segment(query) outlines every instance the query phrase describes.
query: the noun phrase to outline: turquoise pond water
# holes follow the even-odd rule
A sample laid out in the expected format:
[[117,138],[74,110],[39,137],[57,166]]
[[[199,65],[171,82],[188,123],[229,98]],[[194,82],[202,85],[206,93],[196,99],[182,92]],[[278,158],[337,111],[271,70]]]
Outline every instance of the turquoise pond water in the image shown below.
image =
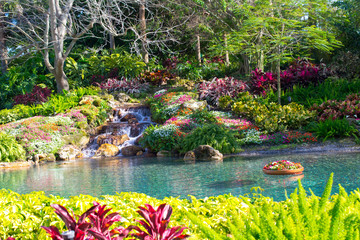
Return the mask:
[[[54,194],[66,197],[74,195],[84,194],[98,196],[120,192],[135,192],[144,193],[152,197],[161,198],[172,196],[186,198],[191,195],[201,198],[231,193],[236,196],[251,193],[251,188],[258,186],[265,190],[261,193],[278,201],[285,199],[285,190],[289,195],[297,186],[297,179],[301,178],[305,189],[311,189],[316,195],[320,196],[331,172],[334,172],[334,184],[333,193],[338,193],[338,184],[340,184],[349,192],[360,187],[360,153],[353,154],[331,154],[293,155],[245,157],[233,157],[225,158],[223,162],[206,162],[186,163],[180,159],[150,158],[122,158],[100,159],[85,159],[74,162],[67,162],[48,164],[27,169],[6,171],[0,171],[0,189],[5,188],[20,193],[29,193],[33,191],[43,191],[47,194]],[[263,174],[262,168],[267,162],[284,159],[296,162],[300,162],[305,168],[303,175],[294,176],[273,176]]]

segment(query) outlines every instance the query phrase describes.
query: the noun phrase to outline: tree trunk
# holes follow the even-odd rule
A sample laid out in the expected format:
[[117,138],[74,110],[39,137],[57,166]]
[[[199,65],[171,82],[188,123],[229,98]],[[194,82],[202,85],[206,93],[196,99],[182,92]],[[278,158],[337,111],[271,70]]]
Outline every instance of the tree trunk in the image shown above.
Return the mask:
[[243,54],[241,55],[242,59],[241,68],[240,73],[243,74],[248,75],[250,73],[250,69],[249,58],[246,54]]
[[262,28],[259,34],[259,37],[257,45],[258,50],[257,59],[258,57],[257,62],[257,68],[262,71],[264,71],[264,52],[262,48],[263,46],[262,39],[264,31]]
[[115,39],[114,35],[110,33],[109,37],[110,39],[110,52],[113,53],[114,53],[114,51],[116,47],[115,43]]
[[145,8],[146,0],[141,0],[139,12],[140,24],[141,33],[142,51],[142,56],[143,60],[147,65],[149,62],[149,57],[147,49],[146,29],[146,23],[145,12]]
[[2,9],[2,5],[0,5],[0,53],[1,67],[1,71],[4,75],[7,71],[8,64],[7,59],[7,52],[5,34],[5,25],[1,22],[5,16]]
[[278,91],[277,90],[278,95],[277,93],[278,97],[278,103],[281,104],[281,85],[280,70],[281,57],[280,56],[277,62],[276,70],[277,76],[277,85]]
[[202,65],[201,52],[200,36],[198,33],[196,36],[197,39],[196,50],[197,59],[199,63],[199,65]]
[[63,90],[69,90],[69,86],[67,77],[64,72],[63,69],[64,69],[64,65],[65,59],[63,58],[59,58],[61,59],[55,59],[55,63],[54,74],[57,86],[57,91],[59,94],[63,93]]
[[225,51],[225,63],[228,67],[230,65],[229,56],[229,51],[227,49],[228,46],[227,41],[227,35],[225,32],[224,37],[224,45],[226,50]]

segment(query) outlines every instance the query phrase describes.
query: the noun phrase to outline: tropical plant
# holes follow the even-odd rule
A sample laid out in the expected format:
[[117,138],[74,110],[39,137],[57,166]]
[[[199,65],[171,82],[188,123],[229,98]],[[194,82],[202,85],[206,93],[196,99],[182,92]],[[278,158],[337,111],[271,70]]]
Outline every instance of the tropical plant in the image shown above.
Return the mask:
[[241,150],[239,144],[234,136],[235,132],[224,127],[224,126],[216,124],[206,124],[199,127],[194,130],[185,136],[183,141],[180,145],[180,152],[184,153],[188,151],[192,150],[196,148],[200,145],[211,145],[214,149],[218,150],[222,153],[226,154],[238,152]]
[[353,136],[358,133],[357,129],[353,126],[345,119],[327,119],[319,122],[309,128],[308,131],[313,132],[319,137],[325,138],[324,139],[324,141],[329,138],[333,138],[348,137]]
[[243,81],[230,77],[220,78],[216,78],[216,77],[211,81],[205,81],[203,82],[198,86],[199,98],[208,100],[211,104],[218,105],[219,103],[219,98],[223,96],[229,96],[232,98],[236,97],[240,92],[244,92],[247,88],[247,86]]
[[319,105],[315,104],[313,106],[311,109],[317,111],[319,120],[323,121],[327,119],[341,119],[345,117],[357,118],[358,115],[360,115],[360,94],[349,94],[344,101],[329,100]]
[[302,143],[313,143],[317,142],[317,138],[311,133],[307,132],[306,133],[302,133],[297,131],[290,131],[286,132],[278,132],[273,134],[265,135],[261,135],[260,138],[261,138],[263,143],[266,144],[274,145],[281,144]]
[[241,100],[234,103],[232,107],[232,110],[234,113],[243,117],[247,117],[253,120],[256,126],[265,131],[271,133],[279,131],[283,131],[289,129],[296,129],[312,120],[315,116],[316,112],[312,112],[304,108],[304,106],[295,103],[291,103],[283,106],[272,102],[268,105],[263,102],[253,98],[246,101]]
[[31,92],[21,95],[19,95],[15,96],[13,100],[15,105],[20,104],[29,105],[34,104],[38,104],[44,102],[46,102],[51,94],[51,90],[46,87],[43,88],[43,87],[36,85]]
[[140,93],[148,90],[149,84],[138,78],[136,78],[128,80],[126,78],[122,78],[121,80],[114,79],[116,78],[110,79],[110,78],[98,85],[102,89],[106,89],[110,91],[123,91],[130,94],[136,93]]
[[161,126],[156,126],[152,125],[146,128],[143,134],[143,136],[140,140],[140,144],[145,148],[147,148],[154,152],[157,152],[162,150],[171,151],[177,150],[185,135],[186,134],[179,130],[179,127],[174,124],[169,124]]
[[151,84],[152,85],[162,85],[166,84],[169,80],[174,80],[176,76],[168,71],[169,70],[157,70],[159,71],[151,72],[145,72],[141,74],[141,79],[146,82]]
[[136,211],[145,219],[136,221],[141,224],[145,231],[138,227],[134,225],[133,229],[138,232],[132,234],[136,239],[145,240],[177,240],[186,239],[191,236],[181,233],[187,228],[178,226],[172,228],[168,228],[168,226],[172,212],[172,207],[167,204],[162,204],[155,210],[150,204],[145,204],[145,207],[139,207],[140,210]]
[[0,161],[3,162],[10,162],[22,160],[25,160],[25,151],[23,147],[18,143],[14,137],[10,135],[3,132],[0,132]]

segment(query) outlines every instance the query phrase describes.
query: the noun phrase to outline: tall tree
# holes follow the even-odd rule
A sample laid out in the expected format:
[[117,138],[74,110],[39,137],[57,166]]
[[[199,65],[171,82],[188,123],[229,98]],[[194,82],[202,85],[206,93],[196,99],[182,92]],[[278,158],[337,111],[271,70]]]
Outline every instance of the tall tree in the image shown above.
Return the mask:
[[[17,7],[12,11],[4,13],[13,17],[9,20],[1,18],[0,23],[8,25],[12,36],[10,39],[12,48],[17,48],[22,54],[33,51],[38,51],[42,54],[46,67],[55,77],[58,92],[60,93],[64,90],[68,90],[69,86],[66,74],[64,72],[64,67],[65,61],[78,40],[88,35],[95,24],[99,24],[105,30],[116,36],[125,33],[127,27],[126,23],[135,11],[133,7],[126,0],[122,1],[108,0],[109,1],[95,0],[41,0],[39,1],[27,0],[18,1],[14,0],[5,0],[13,3]],[[49,56],[51,51],[54,55],[54,59],[51,61]],[[107,11],[111,7],[111,14]]]

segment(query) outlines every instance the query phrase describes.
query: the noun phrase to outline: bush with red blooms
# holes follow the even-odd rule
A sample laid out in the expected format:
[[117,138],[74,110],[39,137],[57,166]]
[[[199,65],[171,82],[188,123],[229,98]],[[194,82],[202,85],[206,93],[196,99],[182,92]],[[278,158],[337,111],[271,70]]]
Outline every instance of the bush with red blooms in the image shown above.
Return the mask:
[[32,92],[21,95],[18,95],[13,98],[14,104],[15,105],[22,104],[26,105],[37,104],[48,101],[48,97],[52,96],[51,95],[51,90],[48,88],[47,87],[43,88],[39,86],[35,85],[32,91]]

